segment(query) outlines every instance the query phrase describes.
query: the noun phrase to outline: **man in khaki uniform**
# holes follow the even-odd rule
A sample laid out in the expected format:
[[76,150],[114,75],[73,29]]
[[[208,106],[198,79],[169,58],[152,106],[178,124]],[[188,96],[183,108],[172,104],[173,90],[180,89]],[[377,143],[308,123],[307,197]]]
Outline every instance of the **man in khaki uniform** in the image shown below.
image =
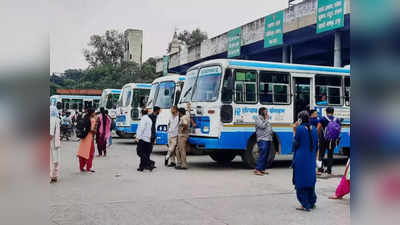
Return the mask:
[[186,110],[183,108],[179,108],[179,113],[180,119],[178,129],[178,148],[176,152],[177,162],[177,166],[174,168],[179,169],[187,169],[186,156],[186,147],[187,141],[189,137],[190,119],[188,115],[186,115]]

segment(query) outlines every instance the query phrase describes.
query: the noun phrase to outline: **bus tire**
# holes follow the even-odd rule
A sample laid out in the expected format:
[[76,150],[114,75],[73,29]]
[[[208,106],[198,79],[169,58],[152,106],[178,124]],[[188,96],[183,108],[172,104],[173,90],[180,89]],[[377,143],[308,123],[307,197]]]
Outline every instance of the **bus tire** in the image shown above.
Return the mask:
[[[242,155],[242,160],[245,167],[250,169],[254,169],[256,166],[256,159],[254,155],[252,154],[256,147],[258,151],[257,143],[255,135],[253,135],[249,140],[246,149]],[[257,155],[258,153],[257,151]]]
[[[258,147],[255,135],[249,139],[249,141],[247,147],[245,151],[242,155],[242,159],[245,166],[246,167],[251,169],[255,169],[258,157]],[[275,134],[271,143],[269,151],[268,158],[266,164],[267,168],[271,168],[277,151],[277,148],[279,148],[279,144]]]
[[209,155],[215,162],[223,164],[231,162],[236,156],[236,153],[234,152],[226,151],[223,151],[219,152],[210,152]]

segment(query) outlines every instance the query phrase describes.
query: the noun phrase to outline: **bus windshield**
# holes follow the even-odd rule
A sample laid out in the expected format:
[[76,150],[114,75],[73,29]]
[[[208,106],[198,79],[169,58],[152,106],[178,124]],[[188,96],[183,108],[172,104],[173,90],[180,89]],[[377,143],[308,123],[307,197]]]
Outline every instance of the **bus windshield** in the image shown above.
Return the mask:
[[119,105],[122,107],[125,107],[130,105],[132,95],[132,91],[130,87],[125,87],[123,90],[122,95],[120,99]]
[[149,96],[148,102],[147,105],[148,107],[152,107],[154,104],[153,105],[154,101],[153,103],[155,97],[156,97],[159,85],[159,83],[154,83],[152,86]]
[[166,81],[168,82],[161,82],[159,86],[159,89],[156,102],[155,101],[155,106],[157,106],[161,108],[162,109],[166,109],[170,108],[173,104],[175,88],[175,82],[171,81]]
[[117,102],[119,98],[119,94],[109,94],[107,97],[106,103],[105,105],[107,109],[111,109],[115,107]]
[[200,102],[204,101],[209,102],[216,101],[220,84],[221,77],[222,75],[220,66],[211,66],[213,67],[208,67],[200,69],[199,75],[194,91],[192,101],[196,102]]
[[183,89],[181,93],[181,103],[185,103],[190,101],[191,100],[193,87],[197,76],[198,71],[197,69],[195,70],[189,71],[186,76],[187,76],[185,81]]

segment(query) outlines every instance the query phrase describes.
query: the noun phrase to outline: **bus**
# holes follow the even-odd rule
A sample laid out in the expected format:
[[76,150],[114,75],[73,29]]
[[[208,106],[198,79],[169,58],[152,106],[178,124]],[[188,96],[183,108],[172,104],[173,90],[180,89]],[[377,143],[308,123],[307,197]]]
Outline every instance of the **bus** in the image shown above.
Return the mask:
[[177,105],[180,98],[182,88],[185,81],[185,76],[180,75],[176,74],[167,74],[166,76],[160,77],[156,79],[152,82],[152,87],[147,103],[147,108],[151,112],[154,106],[157,106],[161,108],[160,114],[158,115],[156,125],[156,144],[163,145],[168,144],[168,140],[167,129],[168,120],[171,115],[170,109],[172,105]]
[[101,99],[100,99],[98,111],[102,107],[107,110],[108,110],[109,114],[109,115],[112,119],[116,119],[117,111],[117,105],[118,101],[121,91],[121,89],[104,89],[101,96]]
[[150,92],[151,88],[151,84],[139,83],[128,83],[123,86],[121,95],[119,97],[117,106],[116,127],[116,131],[117,135],[124,138],[128,138],[133,137],[136,133],[137,128],[139,120],[141,117],[141,109],[145,107],[145,104]]
[[64,111],[68,111],[73,113],[76,111],[82,112],[86,109],[91,108],[97,108],[99,104],[100,100],[100,96],[92,96],[72,95],[54,95],[50,97],[50,104],[56,106],[60,113]]
[[191,130],[189,142],[193,148],[202,150],[209,154],[212,159],[217,162],[230,162],[238,155],[242,155],[242,160],[247,167],[254,168],[258,157],[258,150],[255,133],[255,118],[258,114],[258,109],[263,106],[268,109],[273,130],[273,143],[270,149],[267,163],[271,165],[277,151],[283,154],[292,154],[293,124],[297,119],[296,115],[301,111],[307,109],[316,109],[320,116],[325,116],[325,108],[331,105],[335,110],[335,116],[342,120],[341,142],[335,150],[335,154],[348,152],[350,148],[350,69],[333,67],[289,64],[268,62],[224,59],[217,59],[198,64],[190,68],[187,72],[187,79],[195,82],[186,82],[179,105],[184,108],[189,101],[191,108],[190,114],[196,125]]

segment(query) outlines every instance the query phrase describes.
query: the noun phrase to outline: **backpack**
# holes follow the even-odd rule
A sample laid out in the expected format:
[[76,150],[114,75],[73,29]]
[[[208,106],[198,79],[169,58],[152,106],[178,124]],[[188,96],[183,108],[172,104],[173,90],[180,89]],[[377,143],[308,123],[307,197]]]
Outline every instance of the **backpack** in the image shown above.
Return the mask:
[[331,120],[327,117],[325,117],[329,122],[325,129],[325,139],[330,141],[331,140],[335,140],[339,139],[340,134],[341,130],[341,127],[339,123],[336,118],[334,118]]
[[79,119],[77,124],[76,135],[77,137],[82,139],[86,137],[90,131],[91,129],[90,119],[88,117],[84,117]]

